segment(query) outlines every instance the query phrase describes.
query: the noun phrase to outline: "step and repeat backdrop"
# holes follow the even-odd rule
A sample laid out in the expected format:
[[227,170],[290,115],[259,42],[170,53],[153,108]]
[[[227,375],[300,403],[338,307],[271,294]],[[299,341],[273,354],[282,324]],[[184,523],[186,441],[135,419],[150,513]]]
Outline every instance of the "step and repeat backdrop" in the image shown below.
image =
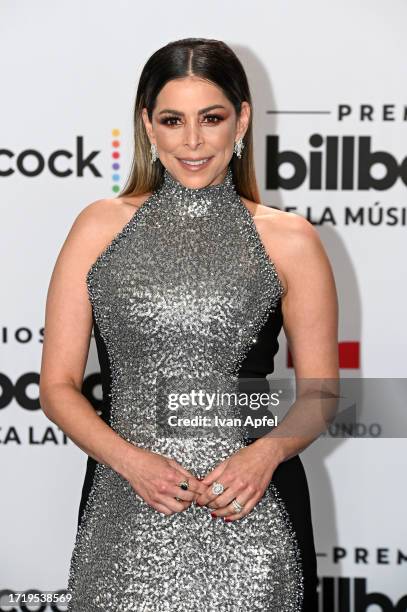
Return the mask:
[[[335,430],[320,438],[302,454],[309,481],[318,560],[320,611],[407,610],[406,444],[403,423],[389,425],[395,407],[404,408],[406,393],[406,294],[407,152],[406,39],[407,5],[403,0],[279,1],[207,1],[203,7],[185,1],[145,3],[125,1],[0,2],[0,55],[2,67],[0,170],[1,206],[0,245],[2,270],[0,396],[0,591],[59,591],[65,589],[87,456],[42,412],[38,392],[46,294],[55,259],[77,214],[93,200],[115,196],[127,177],[132,153],[132,111],[140,70],[150,55],[169,41],[191,36],[222,39],[236,51],[247,72],[253,95],[256,168],[263,203],[304,216],[317,227],[334,269],[340,307],[339,346],[341,377],[364,381],[374,411],[365,408],[349,436]],[[96,349],[92,338],[84,384],[96,407],[102,398]],[[274,377],[295,376],[283,330]],[[32,609],[15,603],[13,610]]]

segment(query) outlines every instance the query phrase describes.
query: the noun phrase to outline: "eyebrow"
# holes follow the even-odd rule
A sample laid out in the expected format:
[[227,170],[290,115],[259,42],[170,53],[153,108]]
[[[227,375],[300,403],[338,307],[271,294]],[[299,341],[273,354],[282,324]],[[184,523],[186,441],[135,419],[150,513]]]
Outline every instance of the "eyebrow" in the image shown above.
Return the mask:
[[[215,104],[202,109],[198,111],[198,114],[201,114],[207,112],[216,108],[221,108],[226,110],[224,106],[219,104]],[[163,109],[157,114],[160,115],[164,113],[171,113],[182,116],[185,114],[181,112],[173,109]]]

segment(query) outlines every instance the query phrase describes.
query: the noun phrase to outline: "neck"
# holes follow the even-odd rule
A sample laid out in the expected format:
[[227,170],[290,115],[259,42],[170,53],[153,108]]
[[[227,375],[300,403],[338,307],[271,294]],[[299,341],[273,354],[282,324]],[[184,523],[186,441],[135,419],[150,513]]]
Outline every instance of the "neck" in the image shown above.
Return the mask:
[[161,207],[169,210],[170,214],[180,215],[185,218],[220,216],[233,213],[229,204],[236,202],[239,198],[233,181],[232,168],[228,166],[224,179],[219,183],[198,188],[193,188],[187,187],[178,180],[165,168],[163,175],[163,180],[158,192]]
[[191,188],[184,185],[169,172],[167,168],[164,169],[162,185],[159,190],[160,196],[170,196],[175,206],[178,203],[182,205],[182,201],[186,204],[193,202],[200,204],[214,202],[221,202],[228,198],[237,194],[233,180],[232,169],[228,165],[224,179],[219,183],[198,188]]

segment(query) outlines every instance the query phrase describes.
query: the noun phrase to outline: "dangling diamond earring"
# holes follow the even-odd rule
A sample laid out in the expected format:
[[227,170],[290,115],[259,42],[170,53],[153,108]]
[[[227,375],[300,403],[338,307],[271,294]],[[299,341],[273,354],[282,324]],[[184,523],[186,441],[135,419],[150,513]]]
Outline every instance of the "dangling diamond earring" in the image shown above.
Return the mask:
[[158,158],[158,154],[156,145],[153,143],[151,143],[151,164],[153,164]]
[[243,142],[243,140],[241,136],[234,144],[234,153],[238,156],[236,157],[241,158],[242,154],[242,151],[245,146]]

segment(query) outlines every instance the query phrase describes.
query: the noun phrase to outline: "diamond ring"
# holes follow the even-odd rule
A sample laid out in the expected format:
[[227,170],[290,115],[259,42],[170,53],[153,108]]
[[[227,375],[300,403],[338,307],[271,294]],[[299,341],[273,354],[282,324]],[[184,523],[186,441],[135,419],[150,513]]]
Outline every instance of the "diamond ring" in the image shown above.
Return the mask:
[[236,498],[234,499],[233,499],[231,503],[233,507],[236,511],[238,513],[242,511],[243,507],[237,500]]
[[224,486],[220,483],[215,481],[213,484],[212,489],[212,493],[215,495],[220,495],[224,490]]

